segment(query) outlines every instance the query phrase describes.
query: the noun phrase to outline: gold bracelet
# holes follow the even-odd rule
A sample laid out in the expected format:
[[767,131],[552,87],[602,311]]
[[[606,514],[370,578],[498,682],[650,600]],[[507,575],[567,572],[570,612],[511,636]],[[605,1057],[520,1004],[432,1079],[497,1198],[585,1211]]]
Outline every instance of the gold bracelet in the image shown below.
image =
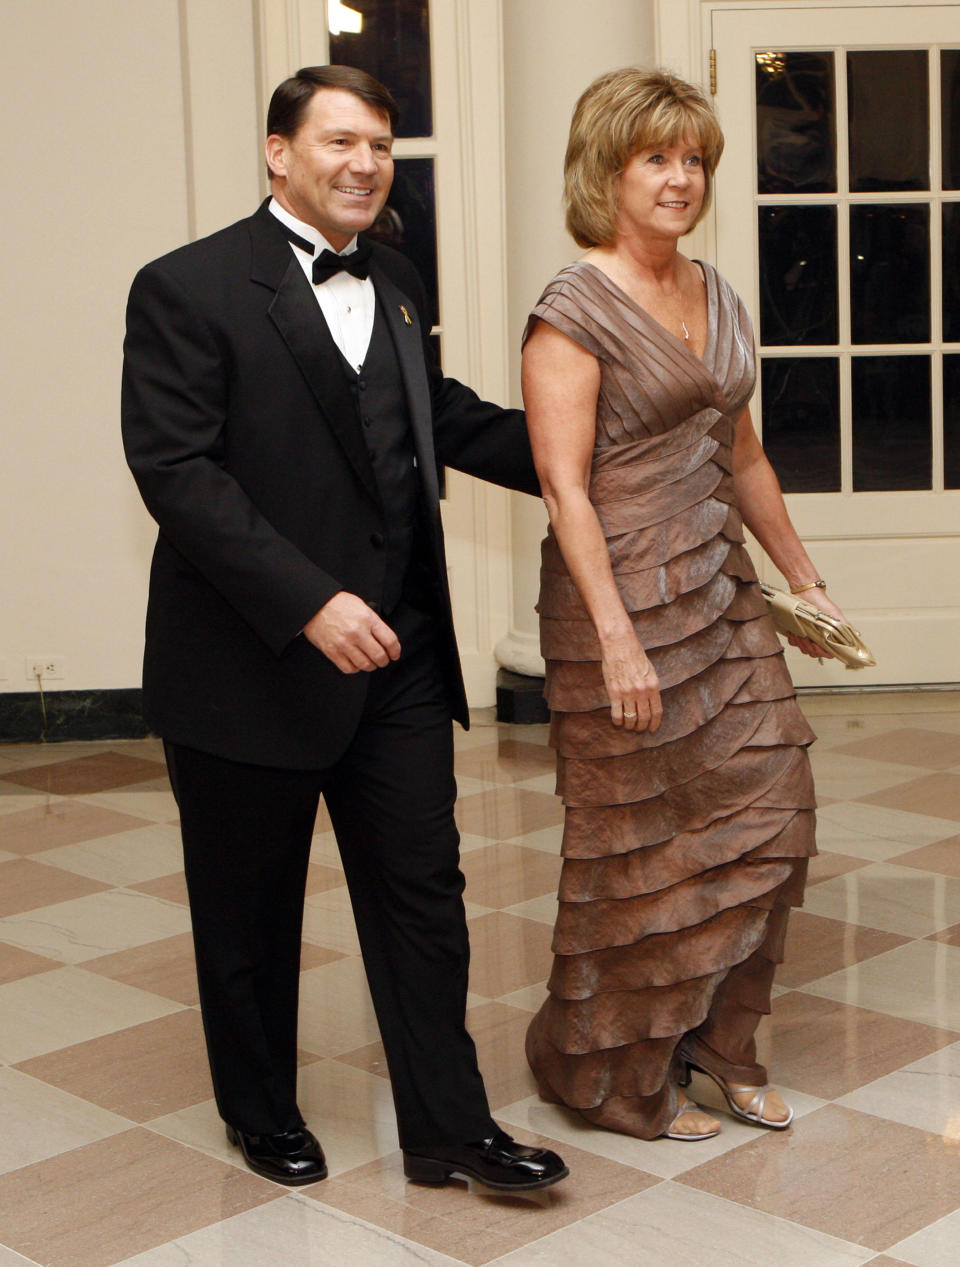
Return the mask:
[[816,579],[816,580],[806,583],[798,587],[791,587],[790,592],[793,596],[813,588],[820,588],[825,590],[827,586],[826,581],[822,579]]

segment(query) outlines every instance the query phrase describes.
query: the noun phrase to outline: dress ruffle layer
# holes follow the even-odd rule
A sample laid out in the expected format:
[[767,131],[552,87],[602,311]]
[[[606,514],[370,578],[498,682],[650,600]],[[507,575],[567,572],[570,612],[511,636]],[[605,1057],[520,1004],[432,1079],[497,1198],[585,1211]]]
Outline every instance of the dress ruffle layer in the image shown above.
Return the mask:
[[543,544],[539,610],[558,789],[566,805],[561,882],[548,997],[528,1031],[527,1054],[543,1095],[581,1110],[591,1122],[651,1139],[666,1129],[676,1112],[677,1049],[683,1039],[711,1053],[719,1075],[762,1083],[766,1073],[756,1064],[751,1035],[759,1016],[768,1011],[774,967],[781,960],[789,907],[801,903],[808,858],[815,853],[813,788],[805,747],[815,738],[799,709],[744,541],[732,476],[733,423],[753,392],[754,362],[751,325],[735,293],[705,264],[710,334],[702,359],[653,320],[595,267],[582,261],[563,271],[545,292],[531,319],[545,320],[596,355],[602,370],[590,495],[604,533],[619,594],[660,680],[664,717],[658,732],[631,732],[612,726],[596,634],[551,532]]

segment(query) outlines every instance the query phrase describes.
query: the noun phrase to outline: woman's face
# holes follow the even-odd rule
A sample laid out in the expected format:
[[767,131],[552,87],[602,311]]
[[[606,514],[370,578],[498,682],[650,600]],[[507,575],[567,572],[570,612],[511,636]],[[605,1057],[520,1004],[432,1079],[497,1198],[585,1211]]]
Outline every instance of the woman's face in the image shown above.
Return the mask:
[[701,147],[694,137],[689,136],[674,145],[649,148],[640,151],[628,161],[617,182],[617,236],[676,241],[694,226],[707,189]]

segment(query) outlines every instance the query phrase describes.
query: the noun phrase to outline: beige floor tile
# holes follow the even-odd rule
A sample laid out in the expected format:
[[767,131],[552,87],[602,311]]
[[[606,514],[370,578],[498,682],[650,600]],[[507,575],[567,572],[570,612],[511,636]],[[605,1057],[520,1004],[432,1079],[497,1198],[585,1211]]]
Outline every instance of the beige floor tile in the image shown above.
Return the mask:
[[872,793],[877,793],[894,788],[917,778],[917,767],[908,765],[883,762],[839,753],[831,749],[818,750],[815,745],[811,750],[811,762],[817,794],[842,800],[861,799]]
[[807,884],[807,890],[814,886],[869,865],[865,859],[838,853],[825,851],[817,856],[812,857],[809,861]]
[[176,1001],[186,1006],[195,1006],[199,1001],[192,936],[189,932],[84,962],[84,969],[126,984]]
[[940,772],[921,777],[865,795],[850,791],[847,797],[860,799],[869,803],[947,819],[960,820],[960,773]]
[[960,1033],[960,992],[956,989],[960,976],[960,947],[928,940],[913,942],[804,986],[804,992]]
[[960,879],[960,834],[905,853],[897,858],[897,865],[915,867]]
[[960,1241],[960,1211],[955,1211],[900,1242],[892,1248],[891,1254],[900,1256],[913,1267],[956,1267],[958,1245]]
[[507,840],[562,822],[562,807],[558,798],[547,793],[509,787],[498,787],[462,798],[457,803],[456,815],[458,825],[462,831],[485,835],[492,840]]
[[189,915],[183,907],[138,893],[109,890],[89,896],[34,909],[29,912],[0,919],[0,939],[21,948],[69,963],[80,963],[87,959],[174,935],[189,929]]
[[520,788],[529,789],[544,793],[556,795],[556,772],[532,777],[518,782],[514,785]]
[[526,985],[545,979],[550,971],[552,928],[534,920],[503,912],[493,912],[468,921],[471,944],[470,990],[487,998],[495,998]]
[[0,986],[0,1061],[11,1064],[180,1010],[177,1004],[75,967],[63,967],[52,971],[22,978]]
[[911,937],[922,937],[960,921],[960,879],[890,863],[876,863],[813,886],[806,895],[805,907],[812,913]]
[[817,815],[817,841],[820,848],[872,861],[887,861],[903,853],[953,836],[956,832],[956,821],[856,802],[837,802],[819,811]]
[[895,1258],[887,1255],[880,1255],[869,1259],[864,1267],[916,1267],[916,1263],[909,1263],[904,1259],[899,1257]]
[[301,1046],[321,1057],[332,1056],[354,1050],[375,1040],[379,1035],[361,960],[353,956],[301,973],[299,1041]]
[[22,913],[51,904],[83,897],[103,890],[106,886],[101,883],[28,858],[11,855],[11,860],[0,863],[0,917]]
[[533,1245],[505,1257],[497,1267],[554,1267],[558,1264],[629,1264],[677,1267],[802,1267],[859,1267],[869,1255],[861,1248],[845,1241],[712,1196],[667,1181]]
[[174,873],[161,876],[155,879],[136,883],[128,886],[136,891],[167,902],[171,902],[184,906],[188,906],[188,897],[185,874],[182,870]]
[[555,756],[553,750],[543,744],[527,742],[523,739],[507,738],[491,744],[457,752],[455,764],[458,782],[462,776],[477,778],[490,783],[516,783],[545,774],[552,775],[555,769]]
[[212,1093],[200,1012],[189,1009],[137,1025],[25,1061],[17,1066],[23,1072],[139,1124],[210,1098]]
[[538,850],[552,855],[559,859],[561,855],[561,850],[563,831],[563,825],[562,820],[550,826],[536,831],[528,832],[517,838],[517,843],[524,847]]
[[303,936],[307,940],[339,952],[344,955],[359,955],[360,947],[348,891],[341,879],[341,886],[309,895],[305,901]]
[[301,1267],[453,1267],[457,1261],[419,1246],[412,1246],[400,1237],[291,1193],[268,1204],[200,1230],[158,1248],[125,1260],[115,1267],[271,1267],[275,1264],[289,1264]]
[[94,793],[84,798],[88,804],[137,815],[148,820],[160,822],[179,822],[179,813],[174,796],[168,785],[166,787],[154,788],[154,781],[150,781],[150,785],[134,785],[121,791]]
[[[128,1129],[131,1123],[124,1118],[17,1070],[0,1067],[0,1172],[9,1172]],[[0,1215],[0,1240],[3,1236],[3,1219]]]
[[951,927],[930,935],[928,940],[938,941],[955,946],[960,946],[960,923]]
[[466,879],[466,897],[471,901],[496,910],[539,896],[556,893],[560,870],[560,860],[539,851],[526,849],[519,843],[488,845],[485,849],[473,851],[464,859],[462,869]]
[[225,1166],[146,1130],[135,1129],[0,1177],[0,1206],[4,1211],[4,1236],[7,1244],[45,1264],[67,1264],[71,1267],[108,1267],[124,1256],[143,1251],[276,1198],[277,1186],[250,1174]]
[[28,976],[62,967],[59,962],[0,942],[0,985]]
[[842,1105],[916,1127],[960,1144],[960,1042],[932,1054],[861,1088],[839,1100]]
[[547,990],[547,983],[545,979],[531,985],[501,995],[499,1001],[522,1010],[529,1014],[537,1012],[546,998]]
[[0,1244],[0,1267],[37,1267],[35,1260],[29,1259]]
[[332,829],[328,828],[314,833],[311,845],[310,862],[342,870],[339,852]]
[[183,866],[183,853],[179,828],[167,823],[152,823],[126,831],[48,850],[41,856],[43,862],[116,886],[131,885],[181,871]]
[[[304,1193],[306,1197],[377,1223],[412,1240],[477,1267],[625,1199],[658,1182],[650,1175],[568,1147],[562,1153],[571,1170],[570,1178],[538,1193],[499,1194],[458,1181],[438,1188],[405,1182],[400,1157],[397,1153]],[[557,1148],[556,1141],[522,1133],[521,1141]]]
[[884,733],[861,739],[836,747],[833,751],[896,764],[915,765],[931,769],[946,769],[960,763],[960,735],[908,726],[898,726]]
[[[544,924],[552,929],[556,922],[558,910],[558,900],[554,890],[539,897],[530,899],[508,908],[509,913]],[[549,962],[545,967],[545,971],[549,972]]]
[[784,962],[777,970],[777,983],[782,987],[794,988],[903,944],[907,939],[900,935],[822,917],[805,910],[792,911],[788,928]]
[[891,1017],[886,1011],[815,996],[804,989],[787,994],[774,1001],[771,1015],[762,1022],[758,1034],[758,1054],[775,1084],[831,1100],[955,1042],[952,1030]]
[[389,1082],[383,1078],[335,1060],[321,1060],[302,1067],[299,1074],[298,1099],[301,1110],[309,1125],[322,1141],[331,1176],[336,1176],[394,1152],[398,1147],[395,1111]]
[[[562,1106],[545,1103],[535,1094],[500,1109],[498,1117],[508,1131],[516,1127],[548,1136],[562,1142],[561,1152],[568,1145],[665,1179],[671,1179],[700,1164],[724,1155],[757,1137],[757,1129],[735,1119],[725,1111],[716,1115],[722,1126],[721,1134],[709,1140],[684,1142],[665,1139],[647,1141],[592,1126],[577,1113]],[[710,1081],[695,1075],[694,1094],[697,1100],[711,1111],[719,1108],[723,1100]],[[788,1097],[798,1119],[823,1106],[824,1100],[790,1090]]]
[[131,813],[120,813],[115,810],[90,805],[85,801],[63,798],[58,798],[40,805],[21,808],[0,818],[0,840],[4,849],[17,854],[26,855],[134,829],[144,825],[143,819]]
[[960,1181],[960,1150],[911,1127],[829,1104],[803,1120],[802,1128],[778,1135],[771,1132],[765,1138],[686,1173],[676,1181],[736,1202],[746,1197],[752,1207],[876,1251],[884,1251],[953,1210]]
[[165,775],[165,765],[156,761],[112,751],[104,751],[57,762],[51,762],[4,773],[5,781],[36,790],[70,796],[103,791],[155,779]]

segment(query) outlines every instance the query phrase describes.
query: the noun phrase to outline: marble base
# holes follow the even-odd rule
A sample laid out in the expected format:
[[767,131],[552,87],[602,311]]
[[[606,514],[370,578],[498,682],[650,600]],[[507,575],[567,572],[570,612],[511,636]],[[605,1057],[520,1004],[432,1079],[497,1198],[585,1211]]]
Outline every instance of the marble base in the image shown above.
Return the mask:
[[544,678],[522,675],[501,667],[496,677],[497,721],[519,724],[541,724],[549,721],[549,709],[543,697]]
[[[0,743],[59,742],[79,740],[124,739],[143,738],[150,733],[142,717],[140,689],[125,689],[61,691],[45,692],[42,706],[38,691],[18,692],[0,694]],[[45,725],[43,705],[47,711]]]

